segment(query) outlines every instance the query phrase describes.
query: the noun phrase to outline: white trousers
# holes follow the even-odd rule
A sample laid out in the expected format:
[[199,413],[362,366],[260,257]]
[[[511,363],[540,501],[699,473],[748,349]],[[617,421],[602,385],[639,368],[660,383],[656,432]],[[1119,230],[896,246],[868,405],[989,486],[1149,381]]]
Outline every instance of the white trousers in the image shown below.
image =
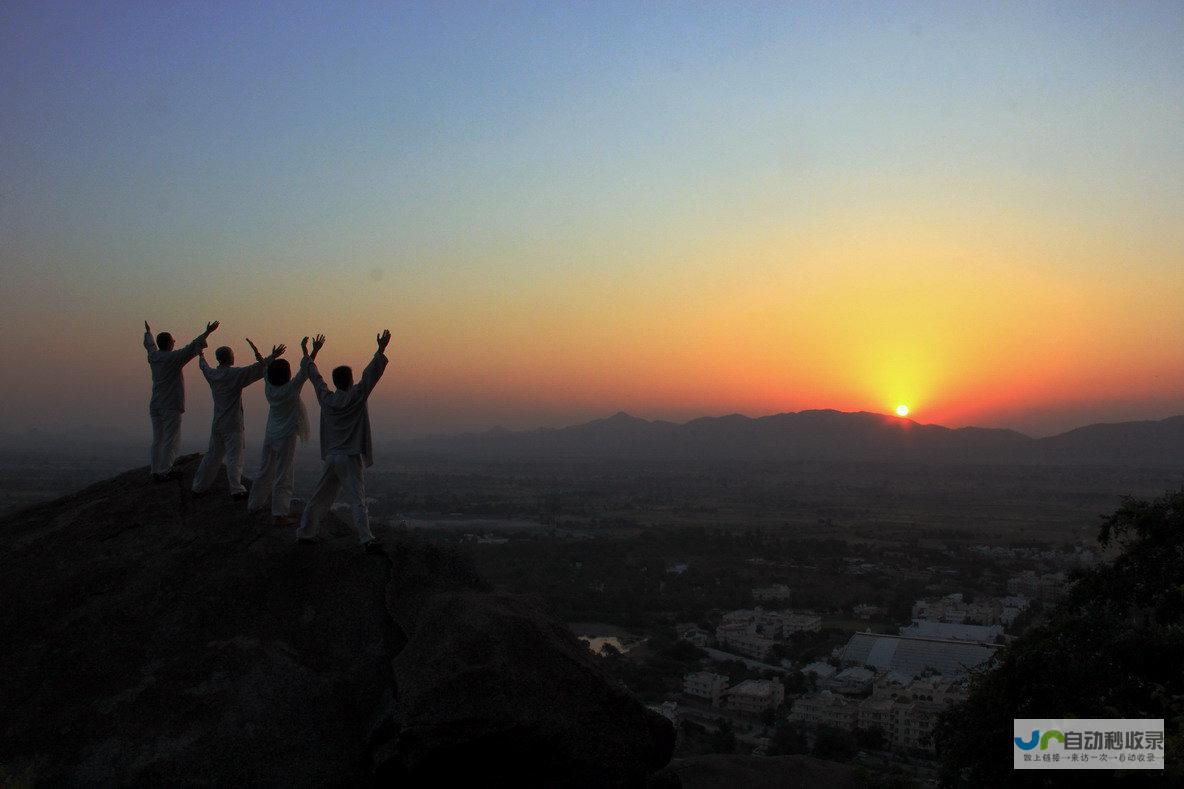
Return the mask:
[[164,410],[150,409],[150,416],[152,428],[152,442],[150,463],[152,474],[167,474],[172,468],[179,448],[182,412],[174,410]]
[[359,542],[364,544],[374,539],[369,527],[364,480],[364,467],[360,455],[329,454],[325,461],[322,475],[312,496],[305,507],[297,534],[298,538],[311,538],[318,534],[321,520],[337,498],[339,491],[343,491],[346,502],[350,505]]
[[270,496],[272,514],[276,516],[287,516],[290,512],[290,506],[293,495],[294,458],[296,449],[297,437],[295,433],[274,442],[264,442],[259,469],[254,478],[248,503],[248,511],[254,512],[262,509]]
[[212,431],[208,448],[195,474],[192,488],[195,493],[200,493],[210,488],[224,459],[225,461],[229,492],[233,494],[246,492],[241,480],[244,461],[244,435],[242,430],[225,433]]

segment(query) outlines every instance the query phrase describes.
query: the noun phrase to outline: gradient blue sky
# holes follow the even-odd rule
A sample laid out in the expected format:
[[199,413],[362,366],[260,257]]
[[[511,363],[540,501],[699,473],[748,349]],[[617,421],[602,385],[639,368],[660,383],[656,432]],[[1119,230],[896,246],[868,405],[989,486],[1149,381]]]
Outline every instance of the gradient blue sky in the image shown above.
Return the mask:
[[[141,320],[186,336],[214,317],[226,326],[214,342],[288,342],[315,331],[328,333],[327,361],[365,362],[376,328],[393,329],[395,363],[380,393],[379,428],[396,434],[572,422],[624,408],[651,418],[825,407],[883,410],[907,400],[920,421],[1004,425],[1042,434],[1096,420],[1156,417],[1184,411],[1184,45],[1184,7],[1180,3],[654,4],[622,3],[6,3],[0,7],[0,348],[44,363],[8,377],[0,429],[146,431],[147,372],[138,343]],[[195,367],[189,377],[190,440],[205,432],[209,400]],[[253,425],[262,425],[261,392],[248,397]]]

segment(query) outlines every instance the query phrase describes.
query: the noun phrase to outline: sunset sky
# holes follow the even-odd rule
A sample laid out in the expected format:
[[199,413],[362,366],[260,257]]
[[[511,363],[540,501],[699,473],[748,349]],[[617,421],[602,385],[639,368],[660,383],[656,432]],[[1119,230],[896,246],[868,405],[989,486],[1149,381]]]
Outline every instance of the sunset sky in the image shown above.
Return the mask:
[[[376,430],[389,435],[567,424],[624,410],[653,419],[827,408],[889,412],[904,402],[919,422],[1013,427],[1039,436],[1090,422],[1163,417],[1184,411],[1184,5],[1165,3],[415,3],[4,3],[0,11],[0,344],[5,358],[0,433],[34,429],[146,437],[149,375],[140,341],[144,319],[188,342],[210,318],[223,322],[210,345],[286,342],[295,361],[302,334],[328,334],[323,363],[366,363],[378,329],[392,329],[391,365],[371,407]],[[209,393],[195,365],[188,370],[187,444],[208,431]],[[263,394],[248,393],[248,438],[263,431]]]

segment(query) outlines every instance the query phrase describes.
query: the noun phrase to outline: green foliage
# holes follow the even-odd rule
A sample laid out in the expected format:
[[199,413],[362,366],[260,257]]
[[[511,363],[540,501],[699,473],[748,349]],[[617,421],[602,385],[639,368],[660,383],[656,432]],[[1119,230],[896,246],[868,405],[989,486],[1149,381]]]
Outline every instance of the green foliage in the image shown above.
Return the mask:
[[720,718],[717,723],[717,730],[712,734],[711,743],[713,751],[717,753],[733,753],[736,749],[738,743],[730,723],[726,719]]
[[775,730],[770,740],[769,755],[791,755],[809,753],[808,740],[805,728],[801,723],[790,721],[783,721]]
[[878,727],[872,727],[870,728],[856,728],[853,733],[856,745],[859,749],[866,750],[879,750],[885,747],[884,731]]
[[792,671],[781,676],[783,685],[787,694],[794,694],[802,692],[806,690],[808,681],[807,676],[798,671]]
[[820,726],[817,730],[813,750],[813,755],[821,759],[843,762],[850,760],[858,750],[855,739],[852,733],[828,726]]
[[[1012,770],[1012,722],[1014,718],[1164,718],[1167,731],[1165,752],[1178,755],[1184,747],[1184,602],[1184,493],[1182,489],[1149,502],[1129,499],[1101,525],[1099,542],[1120,549],[1114,560],[1078,574],[1066,597],[1049,612],[1046,621],[1035,625],[997,655],[994,666],[974,679],[969,700],[947,712],[938,728],[944,785],[988,786],[1050,780],[1043,771],[1020,775]],[[1165,779],[1177,785],[1184,783],[1184,761],[1168,758]],[[1087,777],[1091,780],[1110,778],[1111,773],[1098,771]]]
[[[663,646],[653,646],[662,658],[683,664],[689,668],[694,666],[700,660],[707,656],[704,651],[690,642],[678,640]],[[656,637],[653,641],[657,641]]]

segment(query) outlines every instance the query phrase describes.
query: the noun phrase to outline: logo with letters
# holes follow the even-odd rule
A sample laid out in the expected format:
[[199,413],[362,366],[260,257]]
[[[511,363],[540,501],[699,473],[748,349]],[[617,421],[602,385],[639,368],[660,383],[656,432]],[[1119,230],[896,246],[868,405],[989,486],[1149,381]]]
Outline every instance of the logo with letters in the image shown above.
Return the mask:
[[1013,768],[1021,769],[1164,769],[1164,719],[1013,719]]
[[1015,745],[1022,750],[1027,751],[1034,750],[1038,745],[1040,750],[1047,750],[1050,742],[1054,740],[1059,741],[1062,746],[1065,742],[1065,737],[1064,733],[1056,729],[1051,729],[1042,733],[1037,729],[1033,729],[1029,738],[1026,739],[1019,737],[1014,738]]

